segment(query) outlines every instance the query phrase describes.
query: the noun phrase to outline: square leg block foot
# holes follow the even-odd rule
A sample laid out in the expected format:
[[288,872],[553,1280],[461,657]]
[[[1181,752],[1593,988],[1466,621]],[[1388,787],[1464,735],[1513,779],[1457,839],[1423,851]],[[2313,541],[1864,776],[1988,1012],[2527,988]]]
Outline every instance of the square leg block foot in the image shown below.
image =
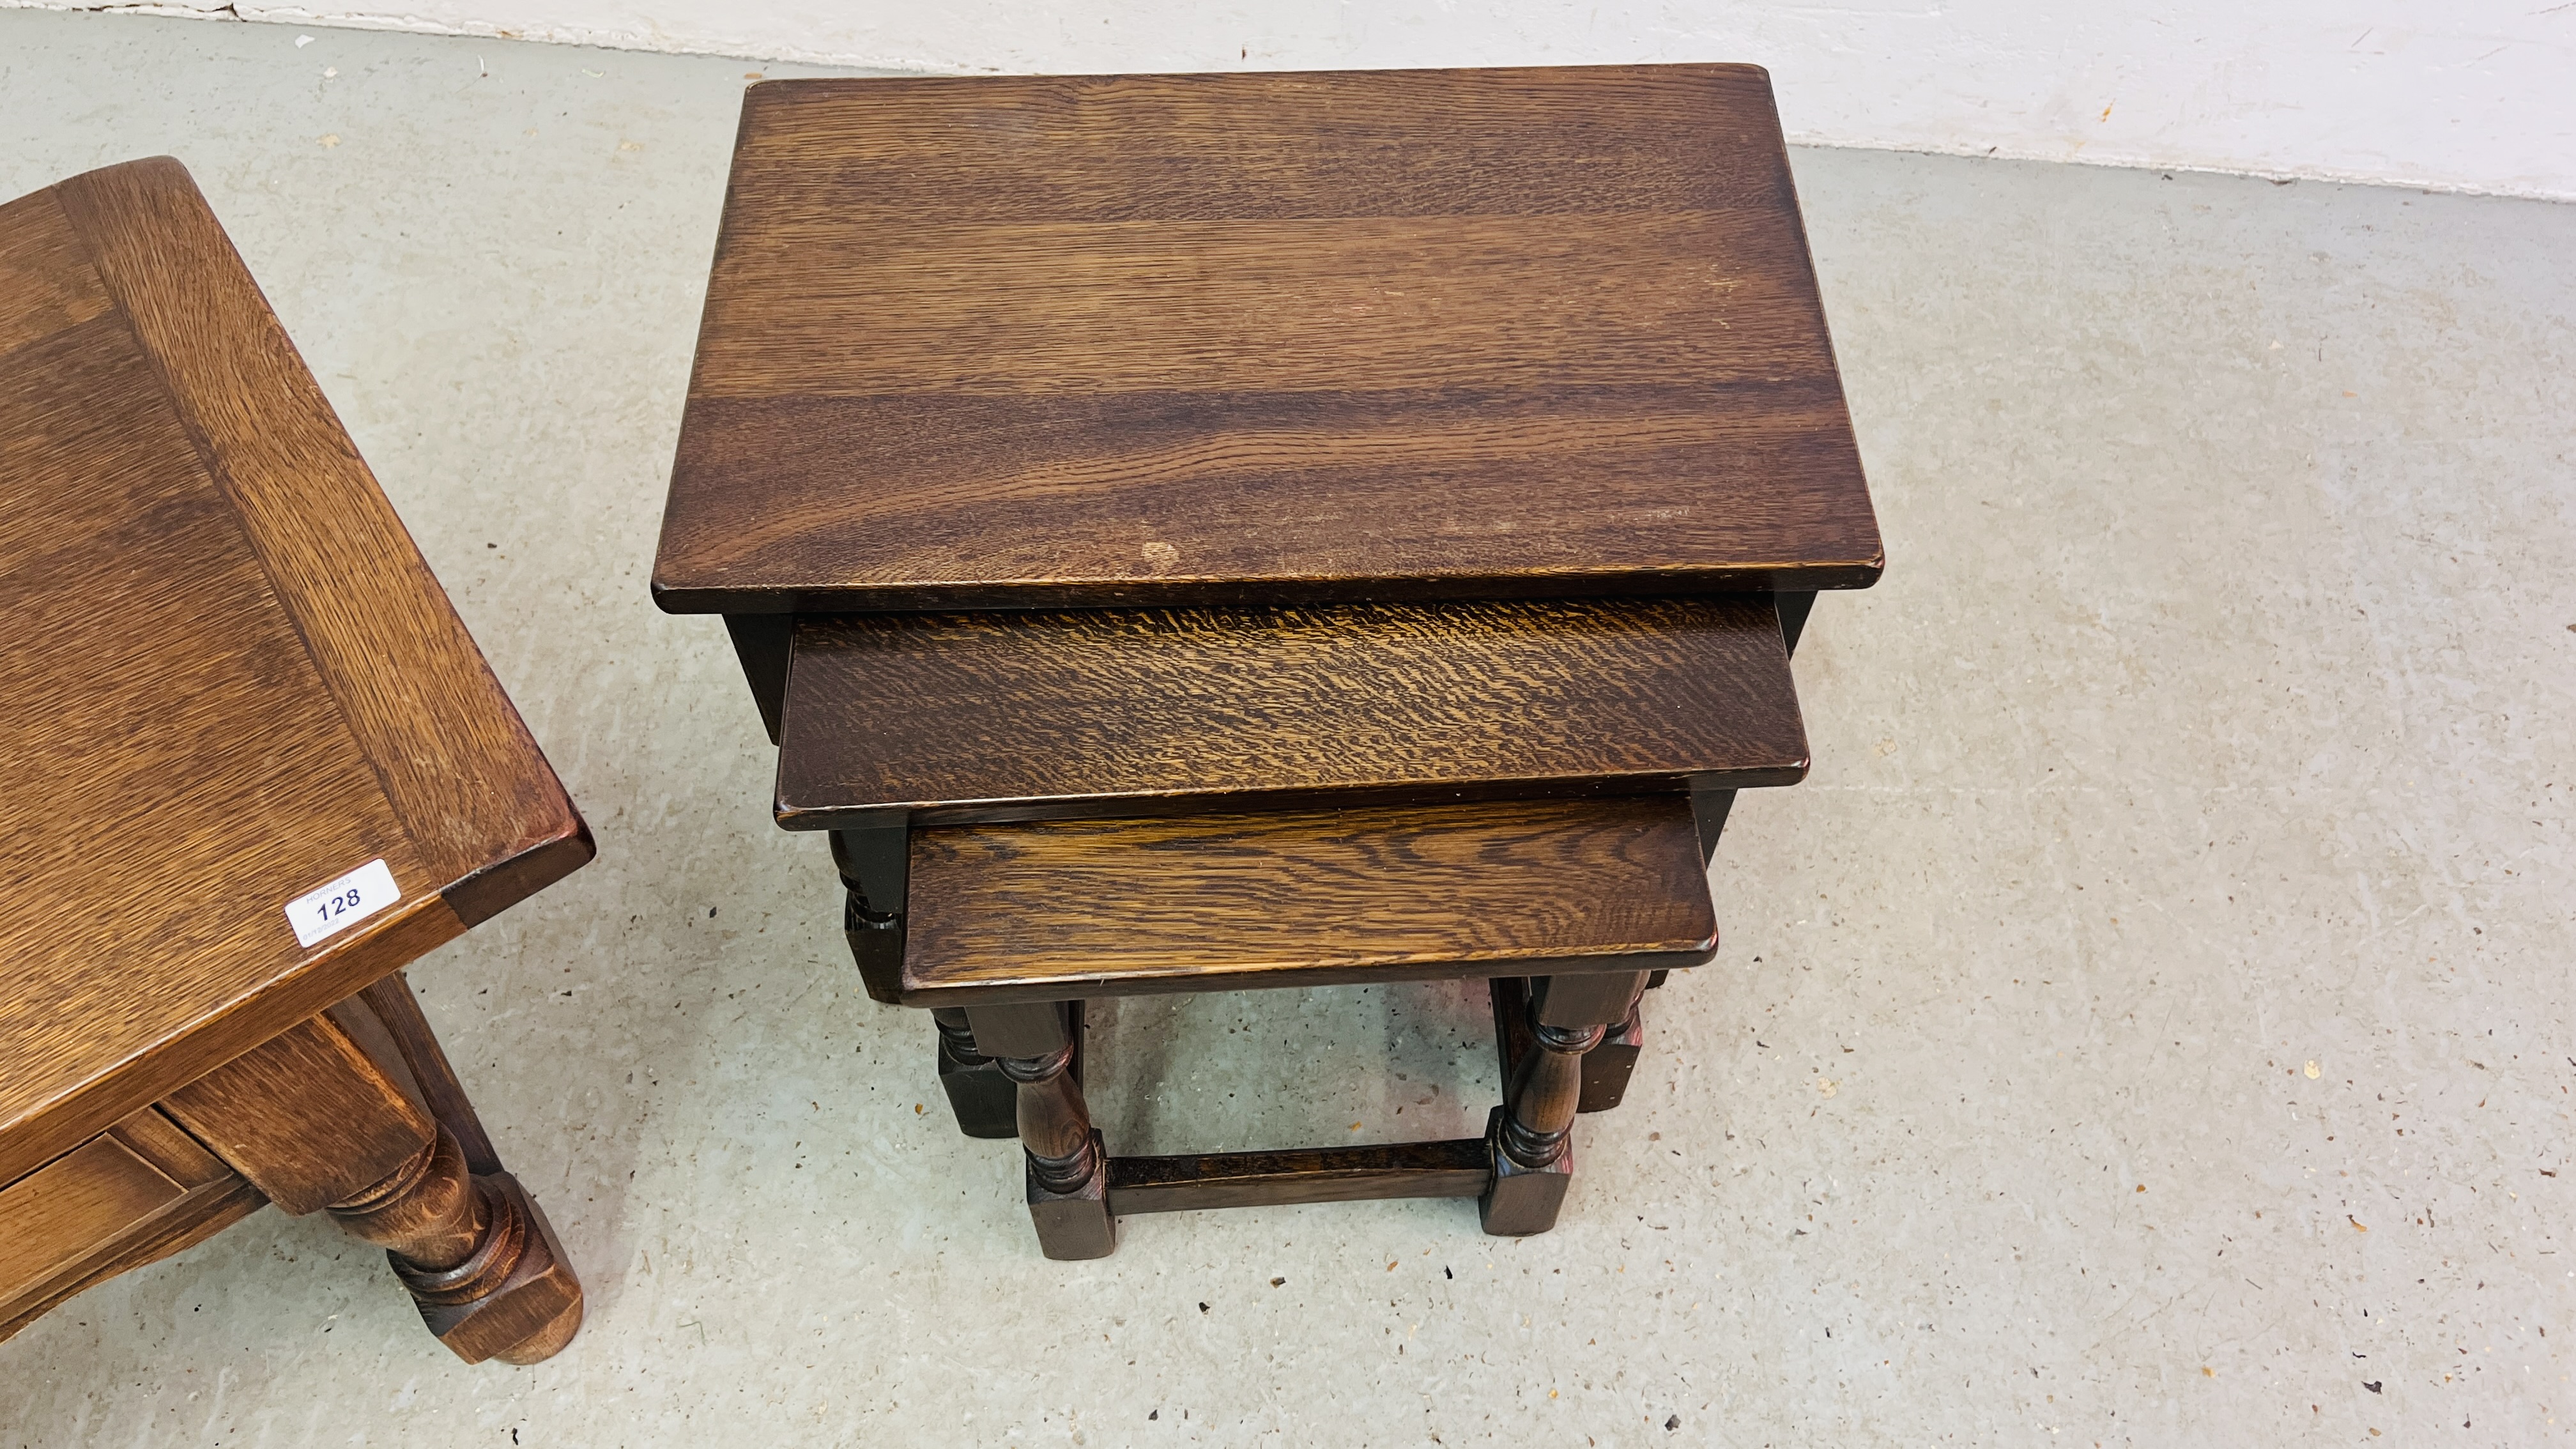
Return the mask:
[[1570,1145],[1548,1169],[1529,1169],[1512,1161],[1499,1145],[1504,1109],[1496,1108],[1491,1115],[1485,1140],[1493,1176],[1478,1205],[1484,1233],[1495,1236],[1529,1236],[1547,1232],[1554,1226],[1573,1171],[1573,1152]]
[[1107,1157],[1100,1132],[1091,1133],[1097,1168],[1089,1181],[1073,1193],[1052,1193],[1040,1185],[1032,1165],[1028,1170],[1026,1197],[1043,1255],[1052,1260],[1076,1261],[1107,1257],[1114,1251],[1115,1235],[1107,1197]]
[[1598,1045],[1583,1055],[1578,1111],[1586,1114],[1607,1111],[1620,1106],[1640,1056],[1643,1039],[1641,1012],[1633,1009],[1625,1022],[1609,1030]]
[[475,1184],[485,1192],[493,1224],[483,1250],[455,1269],[432,1275],[396,1262],[398,1274],[412,1292],[427,1328],[467,1364],[494,1358],[523,1366],[547,1359],[567,1345],[582,1325],[584,1295],[553,1229],[538,1205],[507,1172],[475,1177]]
[[989,1139],[1016,1138],[1016,1087],[1002,1072],[998,1064],[988,1059],[977,1063],[962,1063],[950,1054],[943,1044],[938,1050],[937,1073],[961,1133],[970,1137]]

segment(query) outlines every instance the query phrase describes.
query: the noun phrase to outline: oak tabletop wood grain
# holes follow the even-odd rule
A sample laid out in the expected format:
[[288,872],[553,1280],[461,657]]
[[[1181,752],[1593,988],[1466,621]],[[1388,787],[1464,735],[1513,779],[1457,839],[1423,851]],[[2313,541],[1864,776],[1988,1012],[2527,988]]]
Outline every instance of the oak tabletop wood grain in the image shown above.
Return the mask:
[[[588,832],[182,166],[165,158],[110,167],[0,206],[0,609],[14,636],[0,661],[0,1137],[1,1184],[420,955],[591,858]],[[384,861],[400,900],[307,948],[287,920],[286,903],[375,859]]]
[[1310,607],[820,616],[796,621],[782,724],[777,813],[789,829],[1125,815],[1320,804],[1626,792],[1691,783],[1724,788],[1795,784],[1809,759],[1779,622],[1768,596],[1707,598],[1314,605]]
[[1687,65],[1498,70],[781,81],[747,92],[652,587],[666,610],[750,613],[1527,597],[1865,587],[1880,573],[1881,553],[1766,74],[1747,66]]
[[901,999],[922,1005],[1593,971],[1642,971],[1702,964],[1716,949],[1716,928],[1687,797],[1664,794],[1612,798],[924,828],[911,831]]

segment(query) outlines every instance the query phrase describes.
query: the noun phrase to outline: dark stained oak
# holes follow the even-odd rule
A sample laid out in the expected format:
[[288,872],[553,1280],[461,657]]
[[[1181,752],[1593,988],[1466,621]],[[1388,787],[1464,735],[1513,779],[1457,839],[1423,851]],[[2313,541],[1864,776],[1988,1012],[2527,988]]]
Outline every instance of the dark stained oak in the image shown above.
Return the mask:
[[1056,818],[1307,804],[1515,797],[1672,787],[1784,785],[1803,778],[1809,756],[1779,629],[1767,596],[1714,598],[1321,605],[1306,607],[808,618],[797,622],[783,722],[777,809],[789,829]]
[[[1796,783],[1808,758],[1787,659],[1817,589],[1868,587],[1883,562],[1766,75],[1751,66],[1688,65],[1467,71],[863,80],[768,83],[746,97],[652,584],[664,610],[721,613],[779,758],[779,823],[832,831],[846,936],[870,996],[938,1012],[935,1071],[970,1134],[1017,1137],[1041,1251],[1058,1260],[1111,1253],[1116,1213],[1407,1196],[1474,1197],[1489,1234],[1546,1232],[1571,1181],[1576,1116],[1615,1103],[1639,1059],[1641,989],[1716,948],[1703,867],[1738,789]],[[1111,1158],[1084,1105],[1078,1022],[1084,997],[1491,977],[1508,1093],[1481,1139],[1159,1158]]]
[[[1510,1063],[1504,1102],[1490,1118],[1488,1130],[1493,1176],[1479,1200],[1483,1228],[1491,1236],[1521,1236],[1545,1232],[1553,1226],[1573,1170],[1572,1132],[1585,1084],[1584,1059],[1603,1042],[1612,1027],[1630,1017],[1649,977],[1640,971],[1621,976],[1557,977],[1534,981],[1524,1020],[1530,1047]],[[1509,1035],[1501,1043],[1505,1058],[1511,1058]]]
[[[962,1133],[972,1138],[1016,1138],[1016,1087],[1002,1071],[997,1061],[979,1051],[964,1009],[941,1008],[934,1012],[937,1040],[935,1071]],[[1072,1070],[1079,1081],[1080,1070],[1078,1054]]]
[[[0,611],[13,631],[0,665],[0,1159],[0,1193],[12,1193],[75,1161],[97,1164],[156,1101],[171,1114],[286,1036],[309,1031],[404,965],[590,859],[586,828],[183,168],[166,158],[105,168],[0,206]],[[15,1323],[60,1295],[191,1241],[266,1196],[290,1211],[320,1210],[378,1181],[429,1143],[366,1135],[379,1123],[320,1083],[287,1071],[190,1130],[272,1118],[269,1139],[208,1145],[227,1173],[131,1223],[105,1198],[83,1248],[0,1312]],[[517,1254],[549,1286],[510,1294],[518,1319],[483,1307],[494,1284],[439,1288],[476,1327],[450,1343],[470,1358],[560,1347],[561,1313],[530,1315],[539,1296],[576,1292],[567,1266]],[[403,1068],[413,1118],[472,1116],[415,1007],[375,991],[392,1024],[358,1013]],[[302,946],[283,912],[287,902],[380,859],[400,898],[352,927]],[[479,1171],[506,1181],[476,1124]]]
[[[1583,1054],[1579,1112],[1592,1113],[1613,1110],[1620,1105],[1644,1046],[1642,1003],[1630,1004],[1624,1019],[1607,1030],[1601,1043]],[[1529,1019],[1530,981],[1517,977],[1495,977],[1488,982],[1499,1065],[1504,1082],[1515,1080],[1522,1058],[1536,1046]],[[1662,986],[1662,972],[1650,976],[1649,987]]]
[[1042,1056],[999,1058],[1002,1074],[1016,1085],[1017,1134],[1023,1148],[1027,1199],[1044,1256],[1060,1261],[1106,1257],[1114,1248],[1114,1229],[1107,1197],[1107,1156],[1101,1135],[1092,1125],[1079,1080],[1071,1070],[1074,1046],[1068,1041]]
[[1714,952],[1716,931],[1687,798],[1673,795],[1106,821],[1047,822],[915,829],[898,1000],[931,1006],[1286,986],[1592,971],[1625,972],[1701,964]]
[[1502,70],[783,81],[747,93],[652,585],[674,612],[766,613],[1563,596],[1866,587],[1883,552],[1851,431],[1767,76],[1753,66],[1685,65]]
[[[1717,945],[1691,793],[1109,820],[1045,821],[835,831],[832,851],[849,896],[844,925],[871,995],[934,1009],[939,1024],[938,1072],[968,1133],[1020,1139],[1027,1204],[1044,1257],[1086,1261],[1114,1252],[1118,1213],[1413,1197],[1475,1197],[1488,1234],[1537,1234],[1553,1226],[1573,1170],[1572,1127],[1593,1080],[1584,1058],[1613,1034],[1632,1039],[1606,1090],[1615,1096],[1633,1063],[1637,997],[1655,971],[1707,961]],[[1081,1003],[1092,996],[1491,976],[1509,1092],[1480,1139],[1348,1148],[1115,1159],[1092,1123],[1080,1083]],[[986,1069],[1013,1086],[1008,1126],[999,1101]]]
[[1265,1206],[1422,1197],[1470,1198],[1482,1195],[1492,1179],[1489,1148],[1482,1138],[1399,1144],[1146,1157],[1112,1157],[1108,1165],[1109,1208],[1113,1215],[1249,1206]]

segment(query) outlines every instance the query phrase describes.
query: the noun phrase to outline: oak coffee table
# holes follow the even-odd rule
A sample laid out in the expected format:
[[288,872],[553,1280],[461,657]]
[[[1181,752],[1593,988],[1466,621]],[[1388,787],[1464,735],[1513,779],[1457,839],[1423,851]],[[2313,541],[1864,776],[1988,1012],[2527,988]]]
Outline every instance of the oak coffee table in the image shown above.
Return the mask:
[[192,1245],[269,1202],[295,1215],[326,1209],[358,1238],[382,1246],[433,1334],[465,1361],[537,1362],[562,1348],[581,1324],[582,1291],[544,1214],[501,1163],[400,969],[591,859],[590,835],[185,171],[166,157],[98,170],[0,206],[0,610],[13,632],[0,661],[0,1224],[0,1338],[89,1286]]
[[[1883,564],[1765,74],[1745,66],[772,82],[748,91],[652,586],[663,609],[723,615],[779,759],[779,823],[830,834],[856,963],[874,998],[933,1011],[938,1074],[967,1133],[1018,1137],[1039,1244],[1051,1258],[1105,1255],[1123,1212],[1407,1196],[1477,1197],[1487,1232],[1544,1232],[1564,1197],[1577,1112],[1615,1105],[1642,1042],[1641,991],[1717,946],[1704,869],[1735,790],[1795,783],[1808,757],[1787,660],[1816,591],[1873,583]],[[1082,1103],[1081,1003],[1123,995],[1447,978],[1490,980],[1508,1090],[1479,1139],[1274,1152],[1112,1157]]]

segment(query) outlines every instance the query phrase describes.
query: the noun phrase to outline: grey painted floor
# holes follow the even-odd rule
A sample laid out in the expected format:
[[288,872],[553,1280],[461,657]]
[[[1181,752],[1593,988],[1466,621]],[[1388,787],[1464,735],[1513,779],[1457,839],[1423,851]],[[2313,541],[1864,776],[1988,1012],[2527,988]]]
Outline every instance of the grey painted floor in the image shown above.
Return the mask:
[[[550,1211],[590,1285],[590,1324],[564,1356],[535,1369],[459,1367],[426,1337],[380,1262],[321,1222],[264,1214],[190,1253],[80,1297],[0,1349],[0,1444],[904,1444],[2093,1444],[2552,1443],[2576,1411],[2570,801],[2576,780],[2576,207],[1844,151],[1797,158],[1811,228],[1893,564],[1881,588],[1823,602],[1798,665],[1818,764],[1806,785],[1744,800],[1713,875],[1727,950],[1652,1001],[1652,1047],[1627,1110],[1583,1124],[1581,1176],[1554,1235],[1496,1243],[1454,1202],[1131,1219],[1112,1260],[1050,1265],[1030,1243],[1008,1145],[963,1140],[942,1122],[921,1025],[856,992],[819,843],[770,827],[765,750],[716,624],[655,614],[644,586],[745,63],[269,26],[0,12],[0,196],[116,159],[168,151],[188,161],[599,834],[598,863],[413,972],[505,1152]],[[1129,1151],[1389,1138],[1468,1131],[1494,1090],[1473,998],[1453,991],[1349,991],[1118,1008],[1094,1051],[1103,1125]],[[1331,1089],[1296,1101],[1276,1089],[1318,1062]]]

